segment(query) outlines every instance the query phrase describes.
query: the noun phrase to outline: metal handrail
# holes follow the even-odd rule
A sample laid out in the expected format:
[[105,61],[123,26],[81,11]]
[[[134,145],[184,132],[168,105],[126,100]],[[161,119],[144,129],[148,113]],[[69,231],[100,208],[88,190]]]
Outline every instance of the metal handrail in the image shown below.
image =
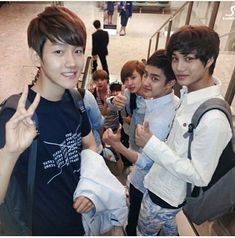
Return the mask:
[[165,27],[166,24],[177,15],[178,15],[179,12],[188,4],[189,4],[189,2],[185,2],[179,9],[177,9],[175,13],[168,19],[167,20],[167,21],[163,23],[163,25],[149,38],[153,38],[159,31],[160,33],[160,30],[164,27]]
[[[178,9],[177,9],[175,13],[168,18],[156,32],[150,37],[149,42],[148,52],[147,59],[149,58],[151,47],[152,39],[157,35],[158,35],[158,39],[160,35],[160,32],[169,22],[170,24],[169,28],[171,28],[171,25],[174,18],[183,10],[185,6],[186,6],[191,2],[186,2]],[[158,40],[157,38],[156,47],[154,48],[157,48]],[[170,33],[168,31],[168,39]]]
[[229,32],[225,34],[218,36],[221,38],[235,33],[235,31],[231,31],[233,32]]
[[[85,69],[84,67],[84,72],[82,72],[83,78],[82,76],[82,80],[79,81],[77,85],[77,88],[85,88],[86,84],[87,77],[89,72],[90,64],[91,66],[91,61],[92,57],[90,56],[88,56],[86,60]],[[80,85],[81,82],[81,87]]]

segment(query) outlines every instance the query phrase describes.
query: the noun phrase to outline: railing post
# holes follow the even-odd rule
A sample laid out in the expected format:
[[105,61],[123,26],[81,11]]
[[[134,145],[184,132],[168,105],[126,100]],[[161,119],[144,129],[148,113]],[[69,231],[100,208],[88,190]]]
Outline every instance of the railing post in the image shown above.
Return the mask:
[[155,51],[158,49],[159,38],[160,36],[160,32],[157,32],[156,38]]
[[148,52],[147,57],[147,61],[149,59],[151,47],[152,39],[150,39],[149,42]]
[[193,1],[192,1],[190,2],[189,2],[187,14],[186,18],[185,25],[189,25],[192,12],[193,5]]
[[92,57],[90,56],[88,56],[86,62],[83,75],[82,81],[81,88],[85,88],[87,78],[88,72]]
[[231,105],[234,97],[235,91],[235,69],[234,67],[233,73],[228,86],[225,96],[225,100],[230,104],[228,105]]
[[172,17],[169,22],[167,34],[165,47],[166,47],[169,40],[172,26]]
[[214,29],[214,26],[218,11],[220,3],[221,2],[214,2],[211,16],[209,24],[209,27],[212,29]]

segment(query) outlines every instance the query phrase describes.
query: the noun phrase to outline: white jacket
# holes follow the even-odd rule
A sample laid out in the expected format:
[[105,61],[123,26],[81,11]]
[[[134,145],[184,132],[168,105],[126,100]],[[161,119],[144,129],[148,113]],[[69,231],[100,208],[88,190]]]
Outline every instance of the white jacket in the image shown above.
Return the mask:
[[128,210],[126,202],[125,188],[110,171],[106,165],[103,157],[93,151],[89,149],[81,151],[81,177],[76,189],[74,193],[74,200],[79,196],[84,196],[90,199],[94,203],[95,207],[90,212],[82,214],[83,225],[85,230],[85,235],[101,235],[108,231],[112,229],[113,226],[123,226],[127,218]]

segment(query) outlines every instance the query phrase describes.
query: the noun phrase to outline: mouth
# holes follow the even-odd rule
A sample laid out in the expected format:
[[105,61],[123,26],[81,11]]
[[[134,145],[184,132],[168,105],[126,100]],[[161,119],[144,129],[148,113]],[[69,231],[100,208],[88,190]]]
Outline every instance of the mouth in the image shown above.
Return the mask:
[[73,72],[65,72],[61,73],[63,77],[64,77],[70,80],[73,80],[77,78],[77,72],[75,71]]
[[132,92],[136,91],[134,90],[136,89],[132,87],[128,87],[128,90]]
[[177,80],[181,81],[186,80],[186,79],[188,75],[183,74],[180,74],[176,75]]

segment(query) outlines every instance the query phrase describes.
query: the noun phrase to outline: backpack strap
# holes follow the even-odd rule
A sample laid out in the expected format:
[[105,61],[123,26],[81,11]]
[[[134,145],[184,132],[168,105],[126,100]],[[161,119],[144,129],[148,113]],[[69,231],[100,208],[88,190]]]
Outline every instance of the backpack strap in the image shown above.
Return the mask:
[[78,91],[82,97],[82,99],[84,99],[85,93],[85,89],[83,88],[78,88]]
[[[28,215],[27,217],[28,225],[31,231],[32,231],[32,222],[33,206],[34,192],[35,178],[36,170],[37,150],[37,136],[33,141],[30,147],[29,152],[28,164],[27,189],[27,211]],[[0,108],[1,112],[6,109],[10,109],[16,111],[21,94],[17,94],[11,96],[2,103]],[[32,117],[32,118],[35,122],[36,126],[37,129],[39,124],[38,119],[36,113],[34,113]],[[26,108],[27,108],[32,104],[27,99],[26,104]]]
[[[192,160],[191,153],[191,144],[193,140],[193,134],[194,130],[198,125],[201,119],[205,113],[211,110],[215,110],[214,109],[222,111],[226,116],[229,122],[233,133],[233,126],[232,115],[231,110],[229,105],[225,100],[218,98],[212,98],[207,100],[199,106],[195,112],[192,117],[191,123],[188,126],[188,131],[186,136],[189,136],[188,149],[188,159]],[[192,185],[191,183],[187,183],[187,197],[190,197],[191,195],[191,189]],[[231,140],[231,144],[233,139],[233,137]]]
[[[85,108],[83,100],[84,95],[83,94],[83,98],[80,92],[75,89],[70,89],[68,90],[71,96],[75,106],[76,106],[77,110],[78,108],[81,114],[82,114],[86,111]],[[85,95],[85,91],[84,89],[84,93]]]
[[130,111],[132,116],[134,110],[137,108],[137,104],[136,101],[137,97],[135,93],[130,93]]

